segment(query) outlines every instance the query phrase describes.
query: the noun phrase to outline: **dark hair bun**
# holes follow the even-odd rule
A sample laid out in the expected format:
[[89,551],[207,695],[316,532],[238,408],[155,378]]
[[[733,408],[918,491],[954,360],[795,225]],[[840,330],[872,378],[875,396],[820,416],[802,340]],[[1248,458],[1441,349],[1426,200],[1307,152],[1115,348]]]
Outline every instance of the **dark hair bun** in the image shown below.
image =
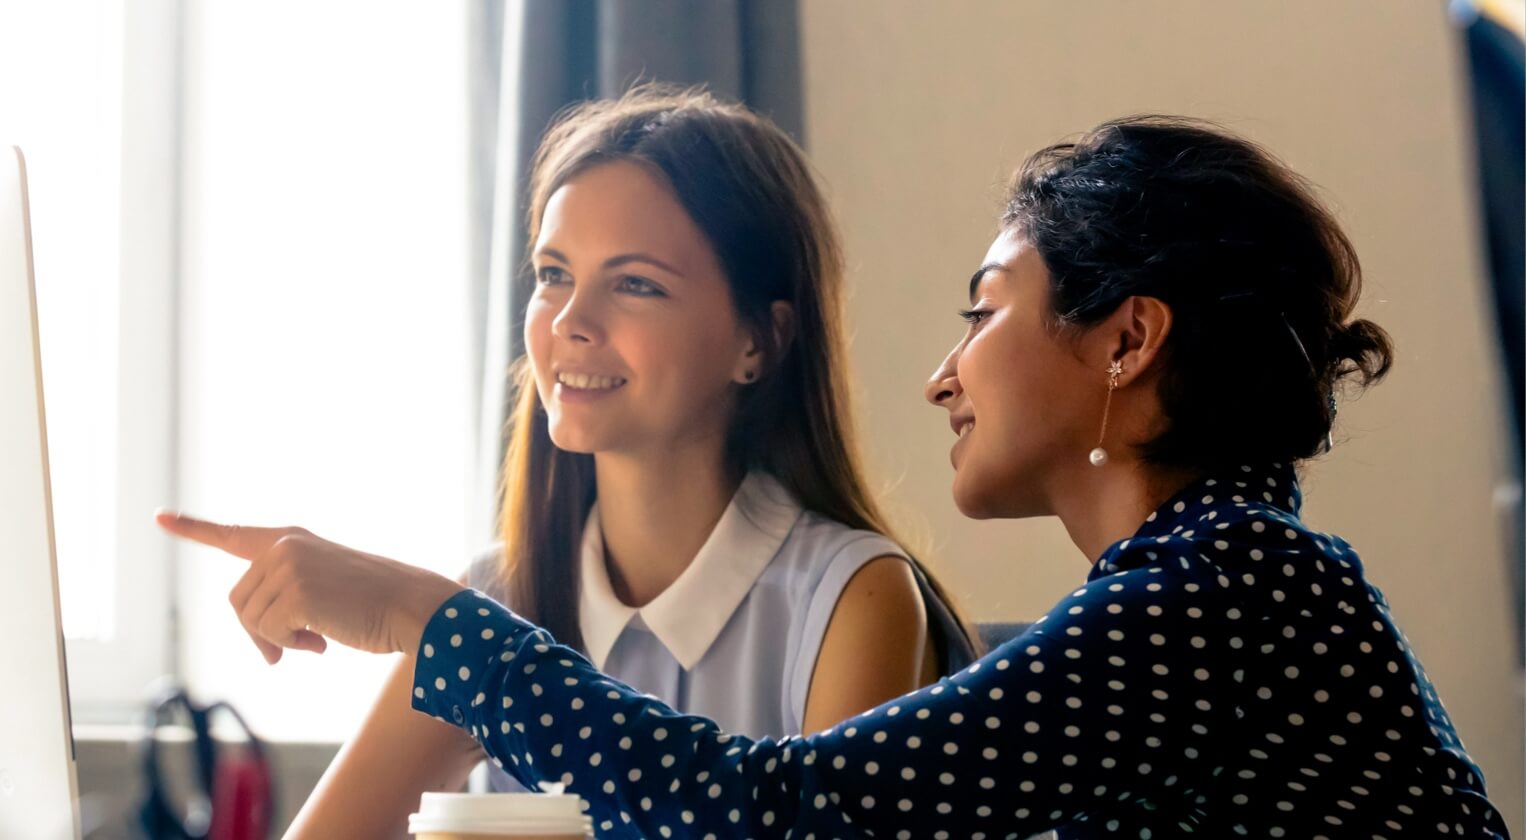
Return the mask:
[[1334,377],[1337,381],[1357,377],[1362,388],[1378,381],[1388,373],[1393,363],[1393,350],[1391,338],[1386,331],[1373,322],[1363,319],[1358,319],[1337,329],[1331,340],[1331,356],[1335,369]]
[[1307,182],[1260,147],[1209,123],[1180,117],[1140,116],[1106,122],[1075,140],[1038,151],[1019,169],[1009,191],[1003,224],[1017,229],[1040,253],[1050,274],[1052,309],[1057,322],[1085,327],[1103,320],[1130,296],[1154,296],[1172,307],[1174,320],[1160,392],[1168,428],[1140,449],[1151,462],[1204,470],[1265,461],[1294,461],[1323,452],[1334,417],[1333,394],[1349,378],[1364,388],[1380,379],[1392,365],[1391,340],[1378,325],[1351,317],[1362,287],[1360,266],[1352,245]]

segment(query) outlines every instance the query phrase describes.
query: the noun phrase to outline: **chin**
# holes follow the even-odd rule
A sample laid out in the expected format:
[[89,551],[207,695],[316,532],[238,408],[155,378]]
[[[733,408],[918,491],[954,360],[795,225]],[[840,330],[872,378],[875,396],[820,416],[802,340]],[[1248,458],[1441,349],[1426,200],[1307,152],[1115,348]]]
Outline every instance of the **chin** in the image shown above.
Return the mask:
[[956,473],[952,491],[956,507],[965,517],[976,520],[1003,519],[1019,519],[1049,515],[1053,512],[1038,494],[1030,492],[1036,485],[1033,477],[1020,472],[1013,474],[994,474],[987,470],[985,474]]
[[970,480],[974,477],[962,476],[956,473],[952,491],[954,503],[963,516],[976,520],[984,520],[998,517],[994,501],[978,481]]
[[560,450],[580,454],[592,454],[605,448],[594,437],[580,430],[570,430],[553,425],[548,428],[548,434],[553,444]]

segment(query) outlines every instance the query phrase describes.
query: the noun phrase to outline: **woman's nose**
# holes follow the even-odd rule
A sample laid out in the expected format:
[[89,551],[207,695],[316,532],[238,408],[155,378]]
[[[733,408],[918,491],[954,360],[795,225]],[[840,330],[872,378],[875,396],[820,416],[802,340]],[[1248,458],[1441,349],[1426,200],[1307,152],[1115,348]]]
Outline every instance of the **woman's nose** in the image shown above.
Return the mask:
[[954,349],[943,361],[929,379],[924,389],[924,395],[928,402],[936,406],[944,406],[950,400],[963,392],[957,376],[958,348]]
[[552,327],[553,335],[576,343],[597,343],[602,340],[602,331],[599,325],[593,303],[584,296],[574,293],[553,320]]

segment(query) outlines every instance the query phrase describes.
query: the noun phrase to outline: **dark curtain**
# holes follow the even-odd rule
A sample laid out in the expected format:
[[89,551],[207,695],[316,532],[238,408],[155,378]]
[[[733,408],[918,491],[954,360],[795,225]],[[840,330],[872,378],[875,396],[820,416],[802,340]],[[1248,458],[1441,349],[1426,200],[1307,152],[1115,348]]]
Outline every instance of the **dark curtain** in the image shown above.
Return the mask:
[[1526,399],[1523,395],[1523,355],[1526,351],[1523,322],[1526,318],[1526,262],[1523,258],[1523,243],[1526,239],[1526,65],[1522,37],[1488,13],[1486,4],[1453,3],[1454,17],[1462,28],[1469,71],[1480,208],[1486,259],[1506,377],[1508,409],[1513,448],[1509,474],[1511,483],[1500,490],[1500,499],[1510,506],[1507,517],[1510,530],[1508,565],[1513,584],[1518,662],[1526,663],[1522,645],[1526,635],[1523,613],[1526,608],[1526,572],[1522,546],[1523,520],[1522,489],[1523,427]]
[[476,497],[484,509],[471,527],[490,538],[497,511],[497,483],[503,448],[502,427],[506,414],[506,368],[522,352],[521,315],[530,286],[521,269],[527,245],[524,218],[529,161],[549,121],[564,107],[579,100],[617,96],[638,80],[705,85],[718,96],[742,102],[770,117],[798,140],[802,139],[802,102],[797,0],[507,0],[475,0],[468,52],[472,93],[472,182],[474,299],[481,317],[470,333],[479,381]]

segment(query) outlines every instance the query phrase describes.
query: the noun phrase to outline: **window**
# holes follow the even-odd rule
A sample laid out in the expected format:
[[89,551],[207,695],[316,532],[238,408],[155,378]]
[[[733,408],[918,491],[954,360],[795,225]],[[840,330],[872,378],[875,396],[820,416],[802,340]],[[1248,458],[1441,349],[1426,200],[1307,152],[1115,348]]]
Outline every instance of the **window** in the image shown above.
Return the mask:
[[[254,524],[300,524],[339,542],[457,575],[474,549],[466,540],[473,420],[469,408],[467,272],[467,100],[464,4],[280,3],[187,5],[183,230],[179,371],[179,504],[191,513]],[[373,696],[390,661],[333,646],[322,657],[291,652],[279,666],[267,669],[229,609],[226,595],[241,572],[242,561],[192,546],[179,547],[180,660],[194,692],[230,699],[266,737],[329,740],[346,737]]]
[[118,265],[122,61],[120,5],[98,1],[82,16],[52,5],[15,3],[6,7],[6,25],[0,32],[0,77],[9,81],[0,90],[0,137],[24,150],[32,184],[31,209],[35,221],[34,246],[46,371],[45,394],[54,445],[51,467],[56,486],[61,586],[71,593],[65,628],[70,639],[110,639],[115,619],[112,591],[116,575],[112,535],[115,516],[113,501],[117,376],[112,364],[117,337]]
[[0,3],[0,139],[20,145],[27,156],[61,591],[75,712],[82,720],[119,715],[140,699],[145,684],[168,667],[166,550],[142,516],[167,494],[170,458],[166,426],[168,346],[160,339],[171,310],[172,198],[158,184],[172,181],[174,21],[164,0],[136,2],[130,19],[121,0],[98,0],[68,4]]
[[303,653],[267,670],[226,604],[241,561],[163,538],[149,516],[161,503],[243,523],[299,523],[333,539],[456,575],[479,545],[467,538],[473,468],[467,260],[466,4],[420,6],[355,2],[227,4],[108,0],[47,4],[0,0],[0,142],[22,145],[29,164],[61,586],[75,714],[83,722],[138,720],[152,680],[173,672],[201,698],[231,700],[263,735],[276,739],[339,740],[355,727],[389,663],[335,647],[320,659]]

